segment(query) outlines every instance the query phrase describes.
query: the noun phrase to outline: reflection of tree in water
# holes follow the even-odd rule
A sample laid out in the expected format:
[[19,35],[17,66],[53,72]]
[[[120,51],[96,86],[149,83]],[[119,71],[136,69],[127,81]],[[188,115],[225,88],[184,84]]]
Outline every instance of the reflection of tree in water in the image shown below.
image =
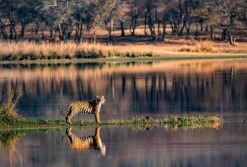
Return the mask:
[[[223,68],[212,63],[205,64],[201,63],[183,63],[175,71],[172,63],[172,71],[161,63],[150,63],[93,63],[85,64],[81,64],[51,65],[21,67],[17,66],[9,68],[4,67],[5,73],[10,72],[10,78],[6,80],[1,80],[1,85],[0,94],[4,94],[6,86],[10,84],[17,88],[22,87],[24,94],[19,104],[20,112],[25,111],[24,116],[38,117],[49,113],[51,116],[59,116],[59,112],[51,112],[59,110],[60,106],[66,108],[72,100],[90,100],[96,95],[105,95],[107,104],[103,109],[110,112],[105,113],[106,118],[117,112],[116,116],[140,113],[165,113],[169,112],[214,111],[246,111],[247,107],[245,102],[247,99],[247,71],[246,67],[238,67],[238,65],[229,65]],[[157,65],[159,68],[155,69]]]
[[99,150],[101,155],[103,155],[103,157],[106,153],[106,147],[102,142],[100,136],[100,127],[97,127],[95,130],[95,134],[94,136],[90,136],[78,137],[72,132],[72,128],[67,128],[66,131],[66,135],[67,135],[70,146],[71,149],[79,151],[92,149]]
[[1,131],[0,134],[0,140],[1,144],[8,152],[9,156],[9,160],[10,166],[13,166],[14,163],[18,161],[15,158],[17,154],[18,158],[19,156],[20,166],[22,166],[22,157],[18,151],[15,146],[18,141],[20,137],[21,136],[25,135],[26,132],[22,131]]
[[[237,111],[242,109],[247,106],[242,103],[247,100],[246,91],[247,93],[247,83],[246,79],[247,75],[246,71],[232,73],[232,70],[226,69],[227,70],[217,71],[206,75],[202,74],[190,75],[192,74],[182,75],[178,75],[168,76],[168,74],[150,74],[145,76],[145,88],[139,89],[137,82],[142,78],[135,76],[130,77],[126,76],[122,77],[122,90],[126,90],[126,82],[131,81],[131,101],[134,106],[136,111],[140,111],[147,110],[152,112],[159,111],[166,109],[169,111]],[[122,94],[126,94],[126,93],[122,91]],[[169,84],[169,79],[172,84]],[[166,104],[165,106],[162,104]],[[139,106],[135,107],[135,105]]]

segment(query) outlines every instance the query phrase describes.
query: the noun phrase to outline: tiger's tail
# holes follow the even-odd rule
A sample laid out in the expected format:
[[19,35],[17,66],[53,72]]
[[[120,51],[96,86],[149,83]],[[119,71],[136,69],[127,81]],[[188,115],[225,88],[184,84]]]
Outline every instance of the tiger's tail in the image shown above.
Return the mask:
[[71,109],[71,105],[66,113],[63,112],[65,111],[61,111],[61,115],[63,116],[67,116]]

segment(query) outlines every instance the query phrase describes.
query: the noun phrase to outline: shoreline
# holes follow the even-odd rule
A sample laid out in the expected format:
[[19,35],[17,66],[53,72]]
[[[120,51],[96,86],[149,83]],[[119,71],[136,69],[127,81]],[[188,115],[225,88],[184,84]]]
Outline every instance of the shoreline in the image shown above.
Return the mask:
[[247,58],[247,51],[243,48],[247,48],[247,43],[242,43],[237,46],[229,46],[225,43],[201,41],[191,45],[189,41],[175,42],[171,44],[167,43],[159,43],[155,44],[149,43],[141,44],[131,43],[111,45],[100,43],[89,43],[87,42],[78,44],[73,42],[63,43],[36,43],[24,41],[16,43],[12,42],[0,42],[1,47],[0,50],[0,64],[19,63],[37,63],[53,62],[57,63],[86,62],[98,62],[121,61],[154,61],[177,60],[213,59],[234,59]]
[[126,57],[120,57],[100,58],[94,58],[90,59],[86,58],[81,58],[63,59],[59,59],[41,60],[43,59],[37,60],[24,60],[4,61],[0,61],[0,64],[4,65],[7,64],[65,64],[70,63],[68,64],[87,63],[94,63],[115,62],[137,62],[141,61],[145,62],[154,61],[169,61],[190,60],[232,60],[230,59],[236,60],[247,59],[247,55],[243,54],[239,54],[233,55],[234,54],[211,55],[205,54],[201,54],[199,55],[186,55],[176,56],[172,55],[164,56],[144,57],[132,57],[134,58]]

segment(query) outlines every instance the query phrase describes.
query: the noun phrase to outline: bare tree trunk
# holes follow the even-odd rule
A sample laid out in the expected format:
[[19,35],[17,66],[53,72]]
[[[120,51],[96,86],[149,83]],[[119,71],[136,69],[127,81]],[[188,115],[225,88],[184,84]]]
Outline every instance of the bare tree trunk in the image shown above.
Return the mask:
[[199,33],[198,32],[198,22],[196,22],[196,31],[195,35],[197,38]]
[[46,39],[45,38],[44,32],[44,28],[42,28],[41,31],[42,40]]
[[158,40],[161,40],[162,39],[161,26],[161,21],[158,21]]
[[121,35],[123,38],[125,35],[124,26],[124,22],[122,21],[120,21]]
[[177,30],[178,32],[177,28],[178,29],[177,23],[173,22],[170,22],[170,24],[172,31],[172,35],[177,35]]
[[77,40],[79,35],[79,23],[76,23],[75,30],[75,40]]
[[59,39],[60,41],[62,37],[61,34],[60,26],[58,24],[55,30],[55,32],[58,32]]
[[8,37],[5,27],[6,27],[3,21],[0,20],[0,28],[1,30],[0,35],[1,33],[6,41],[8,38]]
[[38,33],[40,27],[40,24],[37,20],[35,23],[36,25],[35,30],[35,34],[39,34]]
[[110,28],[109,35],[110,43],[111,43],[115,42],[113,40],[113,20],[111,20],[110,24]]
[[73,29],[72,23],[71,22],[68,26],[67,31],[67,39],[70,40],[72,35]]
[[163,28],[162,39],[164,42],[166,35],[166,21],[163,25]]
[[150,31],[152,39],[152,40],[156,40],[155,25],[154,27],[153,21],[150,15],[149,18],[149,25],[148,23]]
[[22,39],[24,38],[25,34],[25,29],[26,25],[22,25],[21,28],[21,30],[19,38]]
[[205,27],[205,31],[208,32],[208,23]]
[[232,45],[233,46],[235,42],[234,40],[234,36],[231,30],[229,33],[229,41],[230,45]]
[[186,23],[185,28],[188,36],[189,34],[190,36],[190,31],[191,23],[189,21],[188,25],[188,27]]
[[222,31],[221,41],[222,40],[226,40],[227,30],[227,28],[223,28]]
[[186,26],[187,21],[187,16],[185,16],[186,18],[184,18],[183,24],[181,29],[180,30],[179,34],[178,35],[178,36],[182,36],[183,35],[183,31]]
[[147,11],[145,14],[144,27],[144,34],[147,35]]
[[96,34],[96,30],[94,30],[93,35],[93,41],[96,42],[97,38]]
[[49,27],[50,37],[51,38],[55,37],[54,36],[53,33],[54,35],[53,31],[53,27]]
[[213,32],[213,27],[214,26],[210,25],[210,37],[211,41],[214,41]]
[[130,29],[131,35],[135,35],[135,31],[137,23],[137,20],[138,16],[136,16],[132,17],[132,18],[130,26]]
[[[105,21],[106,28],[107,27],[109,28],[106,29],[108,30],[109,38],[109,42],[112,43],[114,42],[113,37],[113,20],[112,19],[109,21]],[[109,27],[106,25],[109,23],[110,23],[110,27]]]
[[203,21],[200,21],[200,29],[202,33],[203,31]]
[[175,32],[174,28],[175,29],[172,23],[173,22],[170,22],[170,26],[172,30],[172,34],[173,36]]
[[83,35],[84,30],[83,32],[83,25],[82,21],[79,25],[79,30],[78,39],[78,43],[80,43]]
[[10,19],[10,32],[9,39],[16,39],[17,37],[15,27],[15,23],[14,19]]

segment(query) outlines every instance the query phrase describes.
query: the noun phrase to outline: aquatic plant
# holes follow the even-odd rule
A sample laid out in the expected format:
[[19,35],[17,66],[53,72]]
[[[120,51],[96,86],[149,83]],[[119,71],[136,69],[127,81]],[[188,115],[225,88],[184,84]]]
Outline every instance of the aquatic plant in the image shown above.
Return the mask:
[[15,94],[13,89],[9,87],[7,95],[6,100],[3,99],[3,101],[0,107],[0,125],[5,124],[14,124],[20,120],[23,119],[16,111],[15,107],[18,100],[21,96],[21,93]]

